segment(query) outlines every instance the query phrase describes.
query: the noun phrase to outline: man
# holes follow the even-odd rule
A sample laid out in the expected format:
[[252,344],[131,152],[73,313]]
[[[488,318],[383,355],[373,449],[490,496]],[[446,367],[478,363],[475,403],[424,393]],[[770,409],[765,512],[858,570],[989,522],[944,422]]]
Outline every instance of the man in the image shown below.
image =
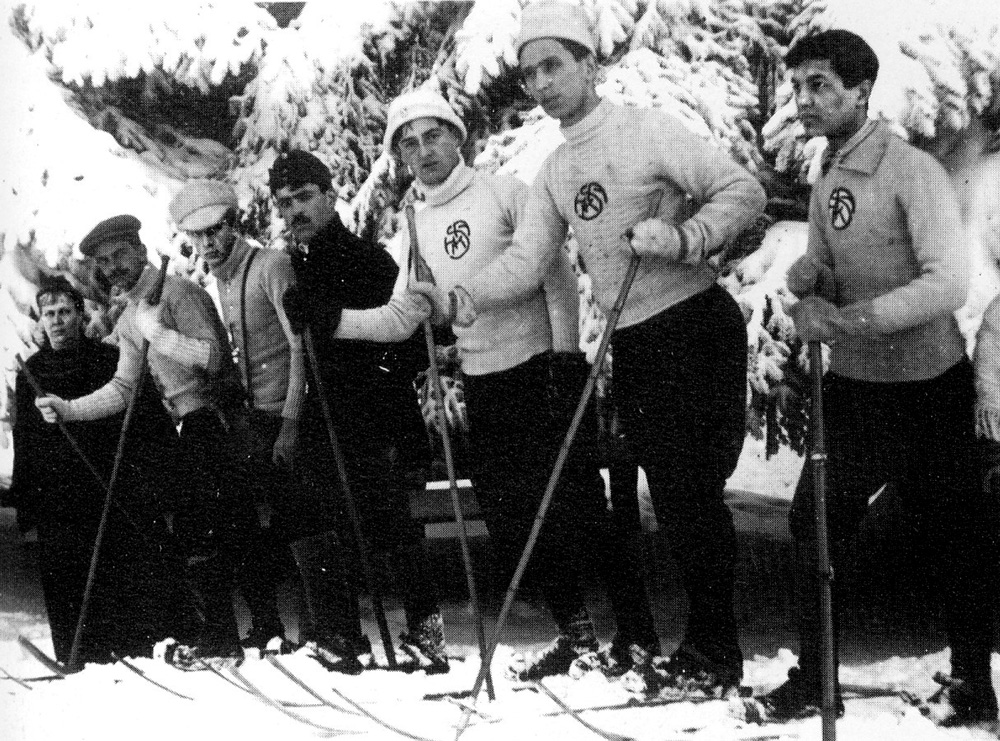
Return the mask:
[[[902,504],[922,540],[922,551],[940,569],[951,653],[952,677],[938,677],[943,687],[931,700],[948,725],[997,719],[997,703],[989,673],[993,628],[991,593],[994,552],[995,504],[980,491],[974,465],[974,390],[972,369],[953,314],[965,301],[969,278],[959,206],[945,170],[929,156],[894,136],[885,122],[867,119],[869,97],[878,72],[878,59],[866,41],[847,31],[832,30],[801,39],[786,55],[800,119],[807,135],[828,137],[821,176],[812,191],[807,252],[789,270],[788,287],[800,299],[791,312],[802,341],[820,341],[831,345],[830,370],[824,381],[824,412],[829,459],[826,465],[829,539],[834,573],[844,561],[846,546],[858,529],[870,498],[885,484],[894,481]],[[807,468],[800,480],[790,514],[790,528],[796,541],[800,591],[800,657],[787,682],[763,698],[773,716],[787,718],[815,714],[821,704],[819,614],[812,476]]]
[[[308,327],[315,340],[319,367],[310,369],[318,381],[311,385],[303,421],[301,460],[322,501],[340,523],[341,540],[348,546],[339,557],[358,552],[345,511],[318,392],[320,383],[328,398],[338,440],[343,449],[350,490],[356,500],[365,539],[390,556],[406,614],[407,630],[401,637],[403,646],[429,674],[449,671],[442,623],[435,590],[427,570],[420,525],[410,518],[407,470],[428,465],[427,439],[412,383],[419,369],[427,367],[421,337],[413,336],[408,342],[389,346],[368,342],[331,340],[341,309],[364,309],[383,305],[390,297],[399,269],[385,249],[357,238],[344,226],[336,212],[330,172],[315,156],[298,150],[281,155],[270,170],[269,185],[280,215],[296,243],[291,257],[296,286],[285,293],[284,305],[294,328]],[[319,632],[316,642],[328,659],[360,666],[360,657],[370,653],[370,644],[362,633],[356,593]],[[326,548],[336,548],[331,537],[326,537]]]
[[[471,327],[454,326],[463,369],[473,457],[473,482],[503,574],[512,576],[533,523],[555,456],[583,385],[588,367],[579,350],[577,281],[563,249],[555,253],[541,286],[498,310],[483,312]],[[577,446],[546,522],[533,565],[543,594],[560,633],[543,652],[517,657],[510,673],[524,681],[567,672],[583,656],[615,675],[631,668],[631,646],[659,655],[658,640],[641,577],[621,560],[627,551],[610,526],[601,478],[585,443]],[[528,188],[515,178],[479,173],[463,163],[460,148],[467,134],[463,122],[440,95],[420,89],[397,98],[390,107],[384,146],[413,172],[427,206],[415,217],[422,258],[439,285],[448,288],[473,276],[509,247],[523,207]],[[336,337],[406,337],[430,312],[403,293],[381,310],[344,313]],[[614,641],[599,657],[595,626],[585,605],[580,565],[589,560],[596,565],[609,593],[619,629]]]
[[523,217],[509,250],[449,292],[421,286],[443,316],[467,322],[535,290],[571,225],[594,285],[595,297],[602,309],[609,312],[622,285],[632,247],[643,256],[614,337],[615,380],[620,398],[628,399],[625,427],[648,478],[654,508],[681,569],[690,607],[686,635],[675,653],[646,677],[652,682],[688,687],[692,680],[710,695],[735,689],[743,673],[732,601],[736,545],[732,516],[723,501],[723,488],[738,459],[744,437],[746,337],[742,315],[732,298],[718,286],[706,259],[755,220],[765,204],[760,184],[722,152],[687,131],[679,121],[660,111],[616,106],[597,97],[595,48],[586,13],[581,7],[557,2],[539,2],[526,6],[515,48],[526,90],[547,114],[559,119],[566,141],[543,164],[529,195]]
[[[160,274],[148,261],[146,248],[139,237],[140,221],[129,214],[100,221],[80,243],[80,252],[94,260],[98,274],[127,300],[113,333],[120,354],[113,378],[95,391],[70,401],[51,394],[35,401],[47,422],[98,420],[125,410],[145,362],[170,414],[180,422],[179,456],[186,466],[184,485],[177,491],[173,528],[188,558],[189,572],[203,594],[206,625],[193,646],[182,646],[174,656],[180,664],[206,657],[229,657],[241,655],[232,598],[234,571],[240,559],[242,539],[258,527],[255,511],[245,502],[226,453],[226,411],[239,400],[238,383],[230,358],[226,335],[209,294],[189,280],[167,275],[160,302],[153,307],[147,299]],[[146,340],[150,345],[146,359],[141,351]]]
[[[299,422],[306,392],[305,363],[301,339],[293,333],[281,302],[293,278],[290,260],[285,252],[253,246],[238,231],[238,200],[230,184],[208,180],[193,180],[184,185],[170,202],[171,217],[216,278],[224,325],[229,329],[243,387],[246,410],[230,433],[243,478],[267,523],[257,543],[249,544],[239,572],[240,589],[250,608],[252,623],[243,646],[264,649],[271,638],[286,636],[276,605],[276,589],[284,578],[289,555],[287,545],[311,527],[309,514],[300,507],[300,488],[295,480]],[[320,586],[313,582],[310,593]]]
[[[34,408],[35,393],[28,375],[47,392],[74,399],[103,386],[112,377],[119,357],[115,347],[84,337],[84,299],[63,277],[44,283],[36,298],[44,342],[16,378],[13,481],[5,503],[16,508],[20,530],[38,529],[40,572],[56,659],[65,663],[69,661],[106,492],[59,429],[45,423]],[[145,386],[134,419],[138,434],[127,447],[128,461],[120,468],[117,503],[109,512],[96,575],[77,658],[78,663],[113,661],[112,655],[149,655],[155,642],[178,631],[190,631],[192,614],[184,610],[190,603],[182,587],[180,564],[172,555],[166,525],[141,478],[156,466],[156,447],[169,447],[177,436],[151,385]],[[122,417],[118,415],[89,422],[69,422],[65,427],[105,482],[110,479]]]

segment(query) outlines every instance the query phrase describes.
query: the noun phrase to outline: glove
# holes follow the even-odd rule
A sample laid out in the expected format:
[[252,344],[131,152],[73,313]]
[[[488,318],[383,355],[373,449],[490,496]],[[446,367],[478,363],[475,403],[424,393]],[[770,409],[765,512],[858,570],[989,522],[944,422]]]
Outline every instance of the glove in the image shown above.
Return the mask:
[[985,438],[987,442],[994,441],[1000,448],[1000,410],[993,404],[983,398],[981,390],[975,406],[975,428],[977,437]]
[[696,265],[701,259],[700,251],[691,251],[684,235],[681,230],[674,225],[658,218],[651,218],[638,223],[631,231],[630,245],[639,255],[652,255],[661,257],[674,262],[685,262]]
[[862,301],[844,307],[841,311],[842,320],[841,331],[851,335],[872,335],[877,333],[873,305],[872,301]]
[[339,324],[342,308],[337,302],[326,300],[314,291],[308,291],[293,284],[287,288],[281,302],[294,334],[301,334],[307,326],[312,327],[315,335],[325,337],[331,337]]
[[1000,443],[993,440],[979,440],[979,454],[983,491],[988,495],[1000,494]]
[[446,292],[433,283],[421,281],[412,281],[408,287],[410,292],[423,296],[431,306],[430,320],[433,325],[444,326],[454,324],[460,327],[469,327],[475,320],[477,315],[470,296],[465,289],[458,287]]
[[430,320],[432,324],[439,326],[450,325],[454,318],[457,307],[452,304],[451,294],[444,291],[435,284],[422,281],[412,281],[408,287],[410,292],[424,296],[431,308]]
[[162,304],[152,305],[147,300],[142,300],[136,303],[136,309],[134,321],[137,328],[145,339],[151,343],[158,337],[165,328],[162,323],[160,318],[162,313]]
[[786,275],[786,282],[790,292],[800,299],[811,294],[815,294],[833,303],[836,297],[834,277],[831,268],[811,255],[803,255],[791,265]]
[[793,320],[797,334],[803,342],[819,341],[829,343],[835,339],[837,323],[841,315],[840,310],[826,299],[810,294],[790,307],[789,314]]
[[831,344],[840,336],[859,336],[875,334],[873,306],[870,301],[859,302],[846,307],[842,310],[820,296],[810,295],[802,299],[792,306],[789,311],[795,325],[796,331],[803,342],[818,341]]
[[57,396],[51,395],[46,396],[41,396],[35,399],[35,405],[39,410],[46,422],[51,423],[55,423],[66,419],[69,405],[67,401]]

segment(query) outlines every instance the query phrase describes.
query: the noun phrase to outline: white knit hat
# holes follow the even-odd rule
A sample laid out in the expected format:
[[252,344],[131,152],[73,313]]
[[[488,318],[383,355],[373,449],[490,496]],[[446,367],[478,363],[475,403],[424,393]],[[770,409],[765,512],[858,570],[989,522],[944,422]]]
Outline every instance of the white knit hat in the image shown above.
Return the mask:
[[542,38],[551,38],[575,42],[589,50],[591,54],[597,54],[590,20],[584,8],[580,4],[564,2],[560,0],[539,0],[525,7],[522,12],[520,30],[515,41],[515,50],[518,58],[524,45],[531,41]]
[[467,134],[465,125],[446,100],[440,95],[426,88],[421,88],[397,97],[389,106],[388,120],[383,143],[385,151],[391,151],[394,136],[403,125],[420,118],[430,117],[443,120],[456,127],[461,134],[460,144],[464,142]]

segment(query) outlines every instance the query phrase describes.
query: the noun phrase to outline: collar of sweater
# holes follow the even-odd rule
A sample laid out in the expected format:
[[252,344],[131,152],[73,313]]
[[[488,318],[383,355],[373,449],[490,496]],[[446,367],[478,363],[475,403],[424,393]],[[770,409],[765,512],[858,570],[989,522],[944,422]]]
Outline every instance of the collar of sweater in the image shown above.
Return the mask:
[[224,262],[218,267],[212,271],[217,280],[227,281],[231,279],[236,273],[250,250],[250,245],[246,239],[238,238],[230,254]]
[[607,100],[602,98],[598,106],[580,121],[572,125],[560,127],[567,142],[573,144],[585,141],[597,133],[608,119],[614,109],[614,105]]
[[440,205],[448,202],[457,196],[470,186],[474,178],[475,170],[459,160],[459,162],[446,179],[438,185],[430,185],[418,184],[419,191],[423,194],[428,205]]
[[889,134],[884,125],[875,119],[868,119],[862,127],[842,145],[840,149],[825,156],[831,165],[843,169],[849,169],[868,174],[874,173],[885,152],[886,140]]

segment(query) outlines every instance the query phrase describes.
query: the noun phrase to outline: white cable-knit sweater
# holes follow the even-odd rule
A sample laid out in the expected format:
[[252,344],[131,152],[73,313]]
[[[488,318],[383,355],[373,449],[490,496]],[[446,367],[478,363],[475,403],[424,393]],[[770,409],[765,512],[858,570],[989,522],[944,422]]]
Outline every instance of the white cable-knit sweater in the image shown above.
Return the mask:
[[[422,188],[427,205],[415,216],[420,253],[432,271],[436,283],[445,290],[472,279],[510,246],[528,188],[514,177],[485,174],[460,163],[442,185]],[[564,250],[554,250],[545,270],[541,286],[500,307],[480,312],[471,327],[454,327],[464,372],[473,376],[510,369],[547,350],[574,351],[579,350],[577,281]],[[387,305],[370,310],[344,310],[335,337],[343,339],[369,339],[392,342],[408,337],[431,312],[423,298],[403,291],[395,294]],[[405,254],[409,254],[408,233]]]

